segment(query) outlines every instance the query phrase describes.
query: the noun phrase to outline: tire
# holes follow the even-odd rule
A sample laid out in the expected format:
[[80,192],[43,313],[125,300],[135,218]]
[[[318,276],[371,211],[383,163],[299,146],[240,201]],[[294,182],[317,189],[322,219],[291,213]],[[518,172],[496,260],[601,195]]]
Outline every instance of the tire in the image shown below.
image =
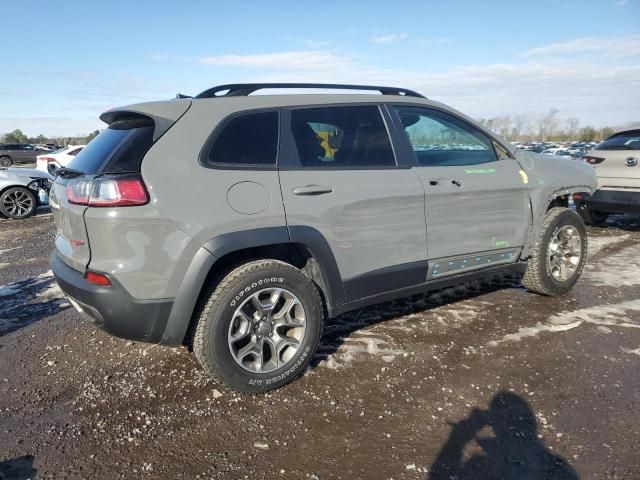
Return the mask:
[[0,197],[0,213],[8,218],[17,219],[21,219],[26,218],[34,214],[37,208],[37,201],[36,197],[29,189],[22,187],[13,187],[4,191]]
[[[247,393],[263,392],[281,387],[301,375],[316,351],[321,337],[323,324],[323,310],[319,294],[313,282],[299,270],[284,262],[276,260],[260,260],[247,263],[232,270],[216,286],[205,293],[205,303],[198,313],[192,347],[197,358],[207,373],[213,378],[240,392]],[[258,310],[255,298],[261,306],[262,315]],[[273,302],[274,306],[269,314],[268,309]],[[260,349],[260,342],[264,342],[264,347]],[[283,310],[290,313],[282,315]]]
[[[538,294],[552,296],[566,293],[575,285],[584,267],[587,254],[587,235],[584,223],[579,215],[572,210],[565,208],[552,208],[547,212],[540,228],[539,235],[528,263],[522,282],[527,289]],[[562,245],[567,238],[571,238],[564,247]],[[579,253],[577,259],[575,253],[579,248]],[[557,260],[562,258],[566,261]],[[566,275],[562,275],[563,270]]]
[[606,222],[609,215],[608,213],[595,210],[589,207],[586,204],[582,203],[577,205],[576,206],[576,210],[579,214],[583,220],[586,225],[600,225]]
[[10,167],[13,163],[12,159],[10,157],[6,156],[1,156],[0,159],[0,167]]

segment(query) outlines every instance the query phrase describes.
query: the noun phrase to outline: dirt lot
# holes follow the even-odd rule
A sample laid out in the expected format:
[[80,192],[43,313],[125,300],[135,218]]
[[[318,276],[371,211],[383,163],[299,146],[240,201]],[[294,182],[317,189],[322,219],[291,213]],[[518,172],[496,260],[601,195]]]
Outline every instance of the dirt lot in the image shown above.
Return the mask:
[[371,307],[341,317],[328,326],[321,351],[304,377],[291,385],[265,396],[238,396],[209,381],[186,348],[173,349],[115,339],[84,322],[59,293],[48,267],[48,255],[52,247],[53,227],[50,214],[45,211],[23,222],[0,220],[0,478],[145,478],[444,479],[489,478],[640,479],[640,218],[614,217],[605,228],[590,228],[590,260],[576,288],[565,297],[547,298],[531,294],[509,279]]

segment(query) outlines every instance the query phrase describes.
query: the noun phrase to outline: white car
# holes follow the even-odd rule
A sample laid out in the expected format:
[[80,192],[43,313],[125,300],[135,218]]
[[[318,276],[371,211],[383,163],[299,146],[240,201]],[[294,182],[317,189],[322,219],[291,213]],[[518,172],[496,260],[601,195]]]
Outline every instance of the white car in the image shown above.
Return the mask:
[[51,173],[57,169],[68,165],[85,146],[86,145],[72,145],[56,151],[39,155],[36,158],[36,169],[44,172]]
[[548,149],[547,149],[542,152],[543,154],[559,156],[570,156],[572,155],[570,151],[564,148],[550,148]]

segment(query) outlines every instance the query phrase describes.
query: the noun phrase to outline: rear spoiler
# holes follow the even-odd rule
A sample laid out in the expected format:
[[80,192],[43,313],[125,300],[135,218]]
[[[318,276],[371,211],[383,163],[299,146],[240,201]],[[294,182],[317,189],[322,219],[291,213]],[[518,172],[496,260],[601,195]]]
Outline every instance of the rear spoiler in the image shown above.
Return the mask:
[[191,105],[191,100],[187,99],[176,99],[178,100],[151,102],[141,103],[112,109],[105,112],[100,115],[100,119],[106,123],[110,124],[118,120],[134,117],[138,117],[142,116],[152,119],[155,125],[153,138],[154,142],[161,136],[188,111]]

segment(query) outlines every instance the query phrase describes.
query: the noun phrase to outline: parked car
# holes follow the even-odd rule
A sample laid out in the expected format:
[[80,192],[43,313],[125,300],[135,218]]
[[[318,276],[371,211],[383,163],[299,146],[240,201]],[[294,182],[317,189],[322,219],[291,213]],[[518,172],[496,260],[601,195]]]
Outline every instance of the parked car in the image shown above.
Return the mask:
[[53,152],[38,155],[36,159],[36,168],[39,170],[52,173],[57,169],[64,166],[67,166],[86,145],[71,145],[67,147]]
[[46,152],[46,150],[40,149],[30,144],[4,144],[0,146],[0,167],[9,167],[14,164],[25,163],[35,163],[37,155]]
[[[595,172],[585,163],[531,154],[514,148],[467,116],[403,88],[307,84],[242,84],[214,87],[196,96],[134,105],[107,111],[99,117],[109,125],[66,167],[57,171],[50,204],[58,231],[50,263],[58,283],[76,309],[114,336],[169,345],[188,344],[209,375],[242,392],[260,392],[282,386],[301,374],[317,350],[324,322],[344,312],[392,299],[504,273],[520,273],[527,289],[545,295],[565,294],[576,282],[586,261],[587,235],[581,217],[567,206],[570,194],[596,190]],[[384,94],[249,95],[263,88],[305,88],[375,90]]]
[[575,201],[577,209],[587,224],[599,224],[605,222],[610,213],[636,213],[640,211],[640,129],[619,132],[611,136],[591,150],[582,159],[594,167],[598,180],[598,188],[593,196],[583,196]]
[[572,154],[569,150],[562,148],[551,148],[543,151],[542,153],[546,155],[565,156],[569,157],[573,155]]
[[16,219],[22,219],[34,214],[39,205],[44,205],[48,203],[48,195],[53,177],[47,173],[33,169],[21,168],[0,168],[0,217],[6,217]]

